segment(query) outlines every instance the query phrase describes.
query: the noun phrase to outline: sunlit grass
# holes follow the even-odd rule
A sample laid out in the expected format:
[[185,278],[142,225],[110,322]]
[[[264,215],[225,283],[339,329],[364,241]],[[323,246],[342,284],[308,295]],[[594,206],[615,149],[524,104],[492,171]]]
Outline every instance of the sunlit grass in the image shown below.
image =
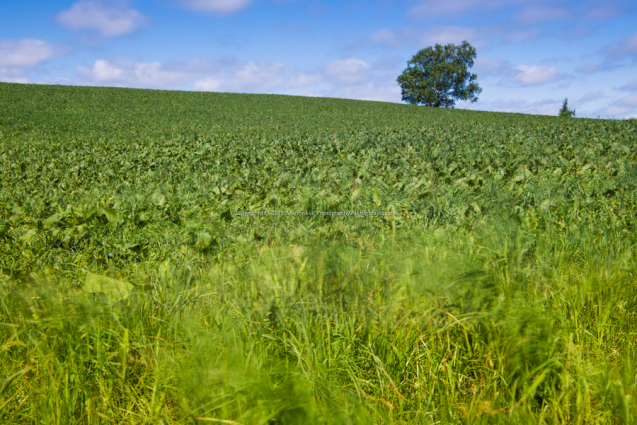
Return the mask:
[[94,299],[78,290],[57,290],[41,282],[27,286],[4,285],[2,297],[2,369],[8,378],[2,386],[3,423],[106,423],[192,423],[206,421],[249,424],[278,423],[631,423],[635,416],[635,389],[637,279],[626,264],[634,264],[634,246],[619,241],[609,249],[600,249],[593,239],[572,239],[563,244],[550,232],[536,239],[532,253],[515,228],[484,226],[473,233],[449,230],[410,237],[376,239],[373,247],[311,241],[301,245],[238,247],[220,260],[190,269],[186,262],[165,264],[152,292],[141,291],[114,305]]

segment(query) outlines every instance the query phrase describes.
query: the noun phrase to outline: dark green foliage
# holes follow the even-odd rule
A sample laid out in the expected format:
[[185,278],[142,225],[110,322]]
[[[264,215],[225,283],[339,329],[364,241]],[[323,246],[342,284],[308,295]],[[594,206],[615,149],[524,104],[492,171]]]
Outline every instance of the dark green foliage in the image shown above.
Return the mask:
[[456,100],[468,100],[473,103],[477,101],[482,90],[476,82],[477,75],[470,73],[469,69],[473,66],[477,51],[465,40],[459,47],[452,44],[444,46],[438,44],[434,47],[429,47],[421,50],[408,62],[408,66],[398,78],[397,81],[401,87],[402,100],[414,105],[422,105],[436,107],[453,108]]
[[575,115],[575,110],[570,110],[568,107],[568,100],[566,97],[563,102],[562,108],[560,109],[559,113],[559,117],[567,118],[574,117]]

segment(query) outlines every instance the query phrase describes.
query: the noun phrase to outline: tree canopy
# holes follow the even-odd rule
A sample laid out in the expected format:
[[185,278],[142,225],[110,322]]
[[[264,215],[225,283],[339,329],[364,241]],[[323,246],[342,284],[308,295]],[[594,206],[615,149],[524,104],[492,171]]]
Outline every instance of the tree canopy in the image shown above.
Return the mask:
[[456,100],[468,100],[475,103],[482,90],[476,82],[477,75],[469,73],[469,68],[473,67],[476,56],[476,50],[467,41],[463,41],[461,45],[448,44],[444,46],[439,44],[421,50],[408,61],[408,66],[396,80],[401,87],[402,100],[411,104],[438,107],[453,108]]
[[574,117],[575,115],[575,110],[570,110],[568,106],[568,100],[566,97],[563,102],[562,108],[560,109],[559,113],[559,117],[567,117],[565,118]]

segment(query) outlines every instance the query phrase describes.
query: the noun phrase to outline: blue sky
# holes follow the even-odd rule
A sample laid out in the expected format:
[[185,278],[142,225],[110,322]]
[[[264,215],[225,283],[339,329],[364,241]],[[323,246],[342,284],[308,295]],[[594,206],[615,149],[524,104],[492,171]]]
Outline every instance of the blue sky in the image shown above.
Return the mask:
[[400,89],[395,80],[418,50],[432,45],[469,41],[477,50],[477,60],[473,69],[483,90],[477,103],[457,102],[457,108],[556,115],[565,96],[579,117],[624,118],[637,117],[637,2],[624,0],[401,0],[356,1],[298,0],[22,0],[18,2],[4,2],[0,7],[0,81],[29,83],[86,85],[210,91],[287,94],[401,102]]

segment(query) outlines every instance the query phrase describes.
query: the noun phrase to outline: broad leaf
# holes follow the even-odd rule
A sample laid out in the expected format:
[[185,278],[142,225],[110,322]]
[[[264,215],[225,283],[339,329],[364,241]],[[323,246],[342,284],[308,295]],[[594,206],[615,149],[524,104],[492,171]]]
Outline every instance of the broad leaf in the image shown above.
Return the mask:
[[85,292],[93,294],[101,294],[113,302],[127,298],[130,294],[134,286],[127,282],[114,279],[106,276],[94,274],[89,272],[87,272],[83,289]]

